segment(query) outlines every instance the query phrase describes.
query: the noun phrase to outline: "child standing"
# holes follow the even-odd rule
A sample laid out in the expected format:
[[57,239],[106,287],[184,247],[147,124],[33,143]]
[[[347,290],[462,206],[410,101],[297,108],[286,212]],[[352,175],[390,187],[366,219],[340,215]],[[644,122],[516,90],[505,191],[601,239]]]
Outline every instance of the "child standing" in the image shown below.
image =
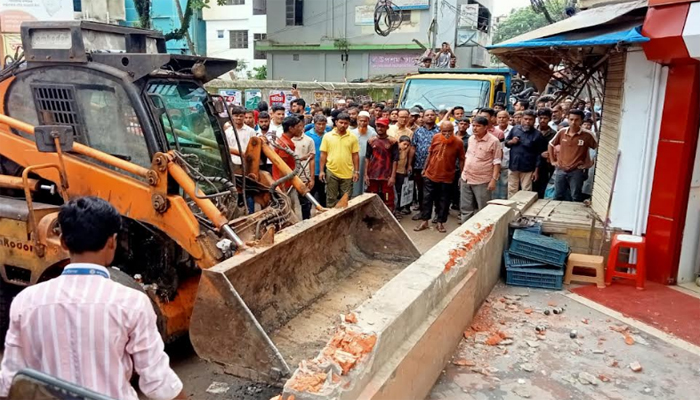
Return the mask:
[[410,208],[410,204],[408,204],[401,206],[400,202],[402,190],[405,180],[410,175],[409,168],[409,152],[411,145],[411,138],[404,135],[399,138],[398,149],[399,147],[399,156],[397,164],[396,174],[395,191],[398,197],[395,215],[399,220],[402,215],[408,215],[411,213]]
[[366,154],[367,164],[364,177],[365,183],[368,187],[367,191],[373,193],[379,194],[386,206],[392,211],[394,210],[394,187],[396,175],[397,164],[399,157],[398,145],[394,139],[390,138],[387,134],[387,130],[390,122],[384,118],[380,118],[375,122],[376,126],[377,136],[373,137],[368,140]]

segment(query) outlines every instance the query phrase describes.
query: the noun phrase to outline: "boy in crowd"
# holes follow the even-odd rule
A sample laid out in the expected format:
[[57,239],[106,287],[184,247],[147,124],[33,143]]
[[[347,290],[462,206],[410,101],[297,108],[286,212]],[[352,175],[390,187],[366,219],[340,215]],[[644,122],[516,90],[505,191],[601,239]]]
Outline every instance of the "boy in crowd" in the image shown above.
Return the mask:
[[409,154],[411,146],[411,139],[407,136],[404,135],[399,138],[398,149],[399,147],[399,158],[397,164],[395,188],[398,197],[396,211],[395,215],[400,219],[402,215],[408,215],[411,213],[410,208],[410,204],[401,205],[401,198],[402,188],[406,178],[411,175],[412,170],[409,164]]

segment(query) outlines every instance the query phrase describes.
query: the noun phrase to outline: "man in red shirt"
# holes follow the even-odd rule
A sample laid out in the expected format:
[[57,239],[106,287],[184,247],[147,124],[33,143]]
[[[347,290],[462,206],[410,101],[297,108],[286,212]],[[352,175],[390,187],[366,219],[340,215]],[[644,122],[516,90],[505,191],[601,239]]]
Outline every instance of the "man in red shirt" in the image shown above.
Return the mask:
[[[295,161],[294,152],[296,147],[292,138],[302,134],[304,125],[300,119],[294,116],[291,116],[284,119],[282,123],[283,133],[276,141],[275,151],[289,167],[293,170],[295,169]],[[286,175],[273,164],[272,175],[274,180],[278,180]],[[283,189],[288,189],[291,185],[291,179],[283,184]]]
[[395,200],[394,195],[394,187],[397,165],[399,154],[397,141],[387,135],[387,130],[389,126],[389,119],[380,118],[376,120],[376,128],[377,136],[373,136],[368,140],[366,153],[367,163],[364,180],[368,187],[367,192],[379,194],[386,206],[393,212]]
[[448,218],[451,187],[456,172],[455,166],[459,160],[460,171],[464,167],[465,156],[462,140],[454,136],[454,126],[450,121],[445,121],[440,124],[440,134],[434,135],[430,146],[427,160],[423,171],[424,181],[424,202],[421,208],[421,218],[423,222],[413,230],[420,231],[428,228],[434,205],[437,213],[437,230],[442,233],[446,232],[444,225]]

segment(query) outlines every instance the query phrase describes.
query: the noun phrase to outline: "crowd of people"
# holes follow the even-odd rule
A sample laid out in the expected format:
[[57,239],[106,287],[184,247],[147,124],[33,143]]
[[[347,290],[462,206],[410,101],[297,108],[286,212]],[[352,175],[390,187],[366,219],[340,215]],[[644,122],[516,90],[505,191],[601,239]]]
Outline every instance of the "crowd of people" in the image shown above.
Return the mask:
[[[240,107],[232,107],[231,114],[243,149],[252,136],[261,136],[274,143],[280,157],[294,170],[296,163],[301,163],[300,177],[323,207],[334,207],[344,195],[351,199],[366,192],[377,193],[398,219],[415,213],[411,218],[419,223],[414,230],[426,230],[432,220],[439,232],[444,232],[450,209],[458,211],[460,222],[464,222],[494,198],[507,199],[520,190],[536,191],[539,197],[581,202],[591,195],[592,169],[595,160],[597,115],[590,103],[566,100],[552,107],[548,98],[539,99],[532,108],[529,101],[517,101],[511,113],[503,103],[471,111],[459,106],[446,110],[424,109],[418,106],[409,109],[396,107],[393,100],[356,103],[353,98],[340,99],[332,110],[297,98],[292,101],[289,113],[281,106],[268,107],[263,101],[255,111],[247,111]],[[286,186],[298,207],[300,219],[311,218],[311,204]],[[284,175],[268,162],[261,167],[272,173],[274,180]],[[237,141],[230,127],[226,136],[233,149]],[[240,157],[233,155],[233,163],[240,164]]]

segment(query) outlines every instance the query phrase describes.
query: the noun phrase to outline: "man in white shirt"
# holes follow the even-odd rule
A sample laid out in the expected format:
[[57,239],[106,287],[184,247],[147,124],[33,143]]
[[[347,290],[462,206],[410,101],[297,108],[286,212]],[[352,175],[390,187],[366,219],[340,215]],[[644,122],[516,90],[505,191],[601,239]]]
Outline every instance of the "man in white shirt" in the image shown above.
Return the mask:
[[10,321],[0,373],[0,397],[8,396],[13,377],[23,368],[31,368],[116,399],[135,400],[140,399],[130,382],[134,371],[139,375],[139,388],[146,397],[157,400],[184,399],[183,384],[169,365],[169,359],[156,324],[157,319],[151,301],[145,293],[113,281],[107,268],[113,261],[121,228],[121,216],[107,201],[94,197],[78,197],[63,205],[57,219],[61,230],[61,244],[69,251],[71,263],[66,266],[60,276],[26,288],[16,296],[11,305]]
[[269,130],[272,132],[276,132],[277,138],[281,137],[284,131],[282,125],[285,115],[286,109],[282,106],[276,105],[272,107],[270,117],[271,115],[271,121]]
[[[255,130],[244,123],[245,108],[238,106],[232,106],[230,109],[230,113],[232,117],[236,133],[237,133],[240,144],[240,149],[244,154],[251,138],[256,136]],[[239,154],[239,148],[233,128],[229,127],[225,132],[227,141],[231,152],[231,159],[235,166],[241,166],[242,164],[241,154]]]
[[[315,181],[315,143],[312,138],[304,134],[303,129],[292,137],[295,147],[294,152],[303,167],[299,174],[299,178],[305,183],[309,190],[313,189]],[[312,204],[307,199],[303,197],[300,198],[297,192],[293,191],[300,204],[301,212],[301,217],[305,220],[310,218]]]

